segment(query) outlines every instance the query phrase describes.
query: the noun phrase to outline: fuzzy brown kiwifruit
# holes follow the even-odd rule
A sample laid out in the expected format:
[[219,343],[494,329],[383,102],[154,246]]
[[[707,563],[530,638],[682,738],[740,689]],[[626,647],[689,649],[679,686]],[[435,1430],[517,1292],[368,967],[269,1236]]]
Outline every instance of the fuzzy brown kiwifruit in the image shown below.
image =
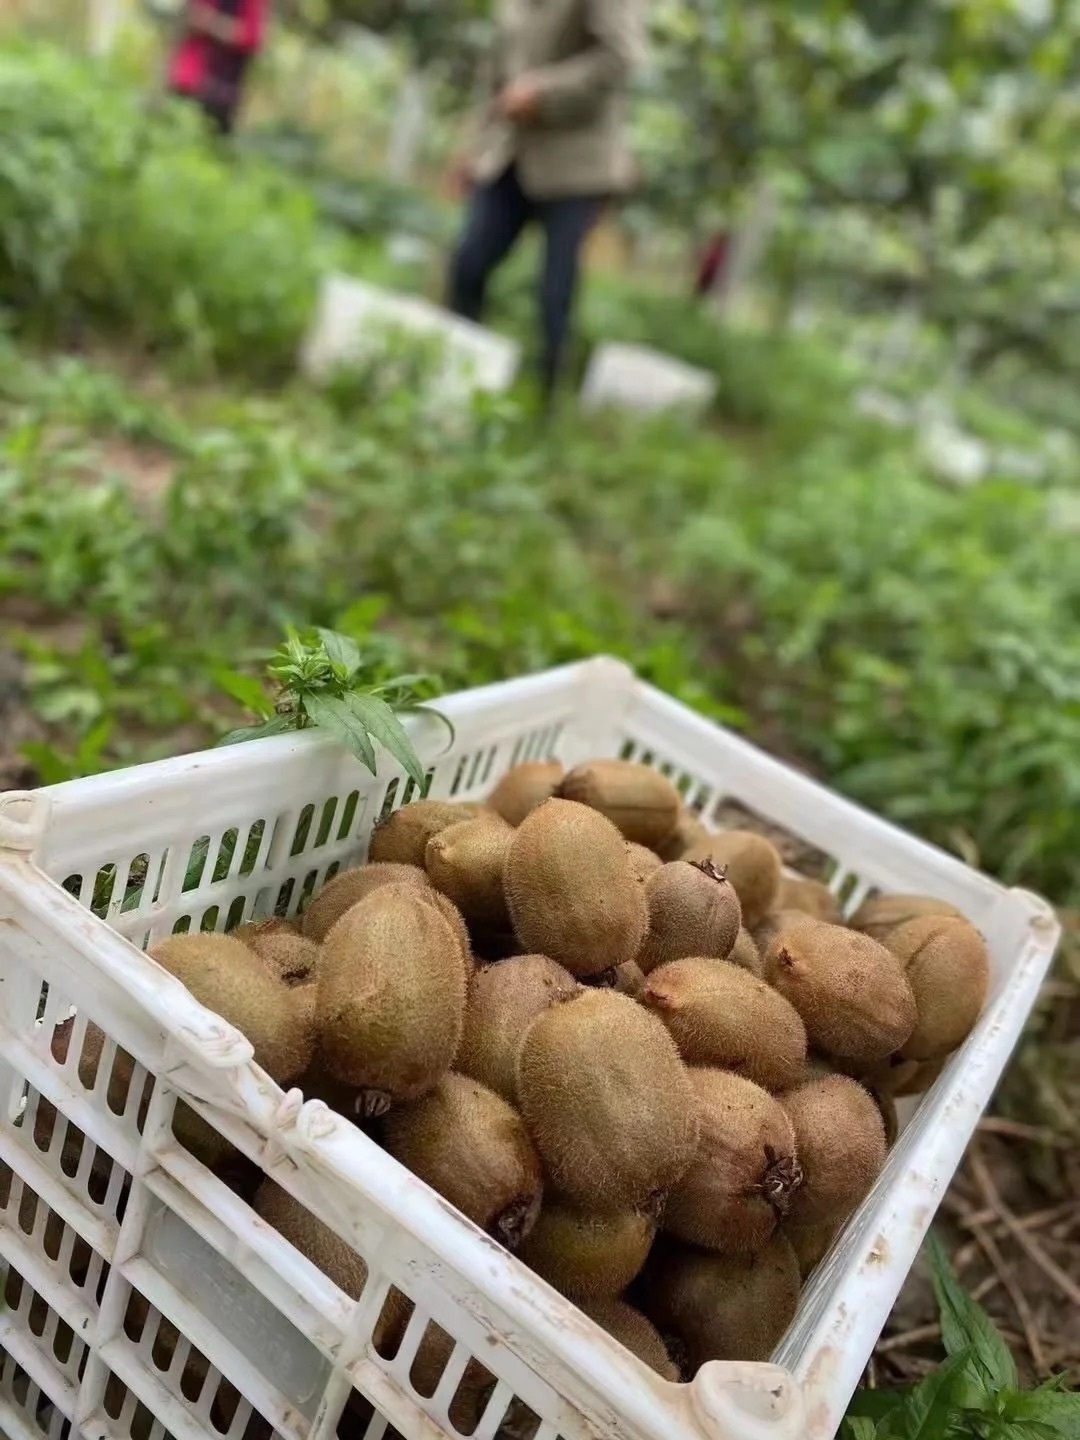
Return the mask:
[[799,1263],[790,1243],[779,1233],[757,1254],[727,1255],[676,1244],[658,1245],[636,1290],[646,1312],[663,1335],[673,1335],[686,1358],[689,1377],[709,1361],[766,1361],[775,1350],[796,1313],[800,1291]]
[[420,800],[401,807],[376,824],[372,832],[367,860],[374,863],[400,863],[424,869],[426,848],[430,839],[441,831],[466,820],[484,818],[499,826],[507,824],[501,817],[484,806],[470,802],[430,800]]
[[261,937],[277,934],[301,934],[301,926],[298,920],[277,916],[273,916],[260,920],[248,920],[229,932],[233,938],[240,940],[251,948],[251,942],[254,937]]
[[646,975],[662,964],[688,956],[725,958],[733,948],[741,927],[741,911],[738,897],[721,872],[709,861],[694,863],[676,861],[665,865],[646,881],[645,894],[649,912],[649,928],[636,961]]
[[913,894],[875,895],[863,903],[849,920],[851,927],[881,941],[888,933],[908,921],[930,915],[964,918],[961,912],[950,903],[932,897]]
[[898,1138],[900,1130],[900,1121],[896,1102],[893,1096],[876,1092],[871,1092],[882,1118],[887,1150],[891,1150]]
[[752,937],[762,959],[764,971],[764,961],[771,948],[780,935],[790,929],[816,923],[813,917],[800,910],[785,909],[771,911],[753,928]]
[[849,1074],[876,1095],[890,1096],[902,1093],[902,1088],[915,1074],[919,1067],[919,1062],[905,1059],[902,1055],[895,1053],[872,1066],[845,1066],[837,1063],[833,1068]]
[[564,778],[556,793],[560,798],[586,805],[606,816],[629,840],[651,848],[666,839],[675,827],[681,806],[679,793],[667,778],[649,767],[632,762],[615,760],[597,760],[575,767]]
[[564,777],[564,766],[559,761],[536,761],[521,763],[511,768],[502,778],[487,798],[486,805],[514,827],[518,826],[530,812],[552,796]]
[[557,1200],[545,1200],[535,1227],[516,1253],[520,1259],[565,1296],[576,1301],[614,1299],[623,1293],[643,1267],[657,1232],[655,1215],[640,1210],[619,1210],[601,1213],[583,1210]]
[[789,1002],[769,985],[730,961],[693,957],[675,960],[652,971],[640,1000],[667,1026],[686,1064],[730,1070],[769,1090],[782,1090],[797,1082],[806,1062],[806,1034],[803,1022]]
[[552,799],[535,809],[513,833],[504,871],[505,890],[515,933],[526,951],[548,955],[580,979],[636,959],[649,922],[644,888],[632,874],[624,841],[616,827],[599,812],[570,800]]
[[663,1217],[663,1230],[690,1244],[736,1253],[761,1250],[789,1212],[802,1182],[791,1119],[773,1096],[749,1080],[719,1069],[694,1068],[689,1073],[701,1135],[694,1159],[679,1181],[670,1189]]
[[756,832],[733,830],[718,833],[694,845],[684,857],[688,862],[711,860],[726,876],[738,895],[742,912],[742,923],[752,931],[776,904],[781,882],[782,862],[779,853],[771,843]]
[[272,973],[292,989],[317,982],[320,948],[315,942],[293,932],[258,930],[249,934],[244,943],[269,967]]
[[410,887],[384,886],[353,907],[335,924],[324,943],[317,1004],[319,1063],[333,1078],[360,1091],[362,1111],[370,1116],[382,1113],[392,1102],[416,1099],[434,1086],[453,1063],[463,1032],[468,972],[459,941],[438,909]]
[[311,1061],[316,1039],[308,1015],[293,1002],[289,988],[261,958],[240,941],[217,933],[173,935],[156,943],[149,951],[150,957],[181,981],[199,1002],[239,1029],[253,1045],[255,1061],[278,1083],[286,1087],[300,1077]]
[[918,1017],[915,1028],[899,1052],[904,1058],[921,1062],[937,1059],[956,1050],[972,1031],[985,1005],[989,986],[990,967],[987,947],[980,933],[965,919],[948,916],[924,916],[909,921],[889,932],[883,943],[900,961],[913,991]]
[[821,1225],[805,1226],[785,1225],[781,1232],[789,1242],[796,1256],[801,1277],[804,1282],[829,1251],[838,1232],[838,1226],[834,1224]]
[[635,877],[643,884],[656,872],[661,868],[664,863],[654,851],[633,842],[627,842],[627,854],[631,870]]
[[423,890],[430,890],[430,881],[424,869],[417,865],[394,863],[374,863],[340,872],[327,883],[305,910],[302,920],[303,935],[317,943],[321,943],[335,923],[354,905],[382,886],[389,884],[407,884]]
[[472,938],[464,918],[457,906],[446,895],[433,888],[418,892],[423,901],[434,906],[448,923],[458,942],[467,970],[471,974],[475,966]]
[[856,1066],[872,1065],[903,1047],[915,1028],[917,1013],[913,992],[899,961],[885,947],[864,934],[810,919],[805,924],[786,927],[775,939],[766,957],[766,977],[794,1006],[804,1020],[810,1045],[826,1054]]
[[884,1165],[887,1151],[883,1116],[871,1093],[847,1076],[832,1075],[784,1093],[778,1100],[794,1127],[795,1143],[803,1173],[803,1183],[791,1197],[790,1220],[793,1225],[839,1224],[863,1201]]
[[800,876],[782,875],[775,906],[776,910],[792,910],[804,912],[816,919],[830,923],[843,924],[843,913],[836,898],[826,885],[818,881]]
[[733,947],[727,959],[752,974],[760,978],[764,976],[764,959],[754,938],[745,927],[741,927]]
[[578,993],[578,983],[562,966],[542,955],[516,956],[479,968],[470,980],[463,1038],[455,1063],[457,1070],[490,1087],[511,1104],[516,1104],[516,1074],[518,1057],[528,1026],[541,1011]]
[[654,847],[659,858],[666,863],[685,858],[687,852],[700,842],[707,840],[711,832],[702,822],[697,813],[686,806],[681,806],[673,831]]
[[475,1223],[509,1249],[515,1249],[533,1228],[540,1211],[543,1183],[541,1163],[522,1118],[500,1095],[470,1077],[450,1072],[422,1099],[396,1107],[384,1121],[383,1136],[387,1150]]
[[935,1060],[919,1063],[892,1092],[896,1099],[924,1094],[933,1086],[951,1059],[950,1054]]
[[572,1202],[594,1209],[641,1208],[678,1180],[695,1155],[698,1133],[696,1108],[688,1074],[664,1025],[629,997],[607,990],[583,990],[578,996],[543,1011],[529,1027],[518,1059],[517,1093],[521,1108],[556,1188]]
[[586,978],[580,984],[595,988],[607,988],[639,1000],[645,987],[646,979],[644,973],[635,962],[626,962],[599,975]]
[[581,1303],[580,1308],[597,1325],[663,1379],[673,1383],[679,1381],[679,1373],[669,1354],[661,1336],[647,1317],[623,1300],[609,1299]]
[[510,919],[504,890],[503,871],[511,840],[516,832],[506,824],[493,824],[486,818],[458,823],[443,830],[429,840],[425,853],[425,868],[435,887],[457,906],[469,926],[488,932],[502,932],[510,929]]
[[259,1187],[253,1202],[254,1211],[352,1300],[359,1300],[368,1279],[368,1267],[364,1259],[334,1231],[277,1183],[267,1177]]

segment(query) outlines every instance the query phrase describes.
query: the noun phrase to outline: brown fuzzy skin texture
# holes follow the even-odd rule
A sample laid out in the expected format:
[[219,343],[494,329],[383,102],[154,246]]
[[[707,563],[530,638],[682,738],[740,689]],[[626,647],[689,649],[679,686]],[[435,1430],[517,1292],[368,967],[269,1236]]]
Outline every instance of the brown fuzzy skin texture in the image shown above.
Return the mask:
[[907,1097],[924,1094],[934,1085],[952,1056],[945,1056],[936,1060],[919,1063],[916,1067],[892,1093],[897,1098]]
[[332,1230],[281,1187],[267,1178],[261,1185],[254,1198],[253,1207],[259,1216],[300,1252],[352,1300],[359,1300],[368,1277],[368,1267],[363,1258]]
[[484,806],[470,802],[420,800],[401,807],[375,826],[371,836],[368,858],[371,863],[401,863],[424,869],[426,848],[430,839],[441,831],[466,820],[485,818],[498,825],[505,825],[506,821]]
[[552,797],[564,777],[564,766],[558,761],[523,762],[508,771],[498,783],[487,799],[486,804],[509,824],[516,828],[532,810]]
[[457,906],[468,925],[490,932],[503,932],[511,928],[503,882],[503,871],[514,831],[507,825],[495,825],[483,818],[455,824],[440,832],[428,842],[425,853],[425,867],[434,886]]
[[642,884],[646,883],[651,876],[661,869],[664,863],[655,852],[641,845],[631,842],[627,842],[627,854],[631,870],[635,876]]
[[708,1361],[766,1361],[772,1355],[796,1313],[800,1291],[799,1265],[794,1251],[784,1235],[777,1235],[756,1255],[729,1256],[673,1244],[655,1252],[640,1288],[644,1307],[661,1333],[676,1336],[687,1358],[689,1377]]
[[885,1163],[887,1151],[883,1116],[873,1096],[861,1085],[845,1076],[833,1075],[785,1093],[779,1100],[794,1127],[796,1145],[805,1181],[792,1198],[790,1220],[793,1225],[839,1224],[845,1220],[867,1195]]
[[448,923],[458,942],[468,973],[472,973],[475,967],[470,933],[463,916],[455,904],[444,894],[432,887],[418,892],[423,901],[434,906]]
[[794,910],[803,912],[814,918],[828,923],[843,924],[843,914],[839,904],[830,890],[821,882],[799,876],[783,875],[775,906],[777,910]]
[[505,863],[504,884],[514,930],[525,951],[547,955],[581,979],[635,959],[647,931],[648,913],[644,890],[631,871],[623,838],[612,823],[596,811],[571,801],[553,798],[534,810],[514,833]]
[[585,1303],[580,1307],[588,1317],[663,1379],[676,1384],[680,1378],[677,1368],[671,1359],[659,1333],[647,1318],[624,1301],[614,1299]]
[[678,792],[667,778],[649,767],[627,761],[599,760],[577,766],[567,774],[556,792],[559,798],[584,804],[606,816],[621,832],[627,840],[651,848],[663,842],[673,832],[682,806]]
[[253,948],[252,942],[254,938],[263,937],[275,934],[288,934],[297,935],[302,933],[299,920],[293,920],[282,917],[273,916],[263,920],[253,920],[243,923],[230,932],[232,937]]
[[540,1012],[578,993],[578,984],[565,969],[543,955],[513,957],[478,969],[470,981],[463,1039],[455,1062],[457,1070],[488,1086],[511,1104],[516,1104],[516,1077],[518,1058],[527,1028]]
[[698,1121],[688,1074],[665,1027],[632,999],[609,990],[583,990],[577,997],[544,1011],[530,1026],[519,1056],[517,1090],[521,1107],[555,1187],[575,1204],[601,1210],[642,1208],[677,1181],[694,1157],[698,1136]]
[[[720,1069],[695,1069],[690,1072],[700,1127],[700,1140],[695,1159],[668,1197],[663,1219],[663,1230],[687,1243],[731,1253],[749,1253],[762,1249],[774,1234],[798,1185],[795,1137],[791,1121],[777,1100],[754,1083]],[[776,1179],[780,1192],[775,1204],[767,1193],[770,1180]]]
[[805,925],[786,927],[774,941],[766,957],[766,978],[791,1002],[803,1018],[810,1046],[851,1066],[871,1066],[903,1047],[916,1027],[917,1013],[914,995],[899,961],[883,946],[869,937],[842,927],[809,921]]
[[701,866],[677,860],[665,865],[646,881],[645,892],[649,913],[649,929],[636,961],[646,975],[665,963],[689,956],[726,958],[734,947],[741,927],[741,908],[736,892],[719,871],[707,863]]
[[780,854],[770,842],[754,832],[733,830],[719,833],[693,846],[684,858],[689,861],[712,860],[718,868],[725,870],[727,879],[738,895],[742,911],[742,922],[751,932],[775,906],[780,887],[782,867]]
[[825,1224],[805,1227],[785,1225],[781,1233],[786,1237],[796,1255],[802,1280],[805,1281],[829,1251],[840,1227],[833,1224]]
[[702,822],[696,813],[684,805],[680,811],[674,828],[668,836],[655,847],[656,854],[665,863],[685,858],[688,851],[701,842],[707,840],[711,832]]
[[888,933],[910,920],[929,915],[948,916],[964,918],[959,910],[948,902],[927,896],[904,894],[876,896],[864,902],[850,919],[850,926],[882,942]]
[[420,866],[394,863],[374,863],[365,866],[342,871],[329,881],[309,905],[302,918],[302,931],[305,936],[317,943],[321,943],[337,921],[353,906],[385,884],[407,884],[422,890],[430,890],[430,881],[426,873]]
[[325,940],[317,1005],[320,1067],[335,1079],[363,1091],[379,1093],[391,1102],[416,1099],[432,1088],[451,1067],[463,1033],[468,970],[457,938],[438,909],[408,887],[382,886],[339,920]]
[[765,959],[774,943],[780,935],[794,928],[821,923],[816,921],[804,911],[798,910],[787,909],[772,911],[753,929],[752,937],[762,958],[763,974],[765,970]]
[[450,1072],[422,1099],[395,1108],[384,1121],[383,1138],[387,1150],[482,1229],[509,1248],[515,1248],[533,1227],[540,1212],[543,1184],[541,1163],[521,1116],[501,1096],[469,1077]]
[[578,1302],[618,1298],[643,1268],[657,1231],[654,1217],[641,1211],[618,1211],[595,1214],[555,1201],[545,1202],[536,1225],[517,1252],[520,1259],[565,1296]]
[[651,972],[640,1001],[664,1022],[687,1065],[721,1068],[742,1076],[771,1091],[786,1089],[797,1082],[805,1067],[807,1046],[804,1023],[791,1005],[769,985],[733,963],[709,958],[691,957],[671,962]]
[[316,943],[298,934],[280,931],[254,933],[244,942],[270,969],[272,973],[292,989],[316,982],[321,951]]
[[921,1062],[938,1059],[957,1049],[972,1031],[986,1003],[990,976],[989,956],[985,942],[977,930],[966,920],[947,916],[926,916],[909,921],[889,932],[884,944],[900,961],[914,993],[918,1017],[914,1031],[900,1050],[904,1058]]
[[764,959],[754,938],[746,928],[742,927],[727,960],[761,979],[764,975]]
[[181,981],[199,1002],[239,1029],[253,1045],[255,1061],[279,1084],[286,1087],[300,1077],[311,1062],[316,1039],[308,1016],[294,1002],[290,991],[261,958],[233,937],[217,934],[174,935],[157,943],[149,951],[150,957]]

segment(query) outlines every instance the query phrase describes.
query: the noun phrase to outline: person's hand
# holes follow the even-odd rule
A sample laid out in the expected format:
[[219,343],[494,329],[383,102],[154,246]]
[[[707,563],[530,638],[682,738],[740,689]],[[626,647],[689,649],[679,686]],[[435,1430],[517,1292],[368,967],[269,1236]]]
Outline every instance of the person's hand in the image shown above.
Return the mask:
[[525,75],[511,82],[503,88],[496,100],[496,108],[503,117],[515,123],[525,123],[536,118],[539,113],[542,95],[541,87],[533,77]]

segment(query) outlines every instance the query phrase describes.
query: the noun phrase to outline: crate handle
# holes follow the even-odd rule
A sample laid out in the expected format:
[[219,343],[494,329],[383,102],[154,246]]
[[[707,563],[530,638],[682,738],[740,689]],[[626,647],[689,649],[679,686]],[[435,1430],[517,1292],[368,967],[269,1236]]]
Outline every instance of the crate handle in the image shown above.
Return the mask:
[[706,1436],[736,1434],[748,1440],[806,1440],[806,1418],[802,1391],[794,1377],[780,1366],[765,1363],[711,1362],[701,1367],[689,1386],[692,1414]]
[[30,854],[36,849],[46,833],[51,806],[47,796],[43,792],[24,791],[8,791],[0,795],[0,850],[7,849]]

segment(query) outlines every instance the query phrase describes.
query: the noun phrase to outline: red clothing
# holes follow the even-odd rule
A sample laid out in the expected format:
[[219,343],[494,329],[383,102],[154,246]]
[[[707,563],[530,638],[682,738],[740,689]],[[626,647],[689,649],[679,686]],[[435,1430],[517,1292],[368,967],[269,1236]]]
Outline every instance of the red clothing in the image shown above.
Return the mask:
[[238,104],[243,76],[249,62],[262,46],[270,0],[195,0],[206,8],[212,9],[239,22],[239,36],[235,44],[225,44],[208,35],[192,30],[183,35],[172,56],[169,69],[170,89],[196,99],[215,111],[231,111]]
[[721,232],[713,241],[706,252],[698,272],[695,285],[696,293],[700,295],[708,294],[721,279],[729,258],[731,238],[725,233]]

